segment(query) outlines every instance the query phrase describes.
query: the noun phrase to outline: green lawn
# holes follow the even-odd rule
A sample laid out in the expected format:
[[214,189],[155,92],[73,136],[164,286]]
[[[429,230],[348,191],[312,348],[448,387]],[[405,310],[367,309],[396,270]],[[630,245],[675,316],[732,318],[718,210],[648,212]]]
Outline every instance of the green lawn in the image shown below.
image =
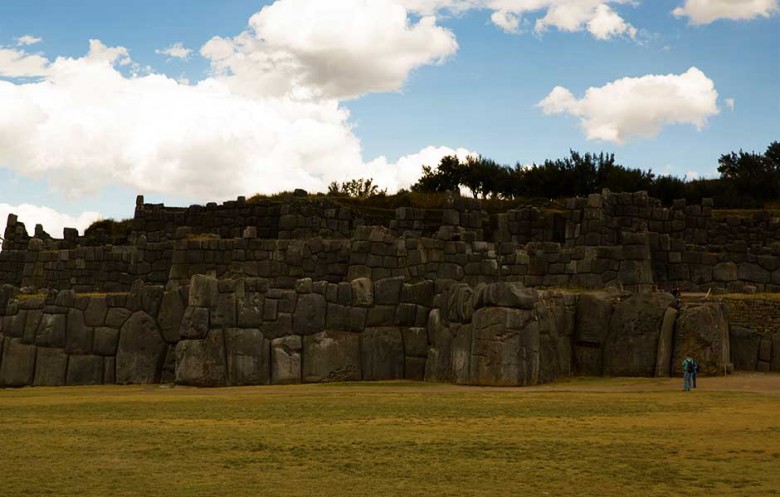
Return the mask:
[[678,381],[602,379],[570,382],[550,389],[487,389],[413,383],[373,383],[212,389],[141,387],[32,388],[0,391],[0,496],[15,496],[385,496],[555,496],[780,495],[780,395],[742,390],[680,392]]

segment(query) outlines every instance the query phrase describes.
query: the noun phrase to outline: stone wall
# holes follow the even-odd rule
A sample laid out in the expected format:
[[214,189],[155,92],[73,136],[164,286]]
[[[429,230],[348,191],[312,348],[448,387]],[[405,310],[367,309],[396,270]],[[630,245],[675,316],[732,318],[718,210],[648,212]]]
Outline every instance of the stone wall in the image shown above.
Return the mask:
[[134,282],[129,293],[80,295],[68,289],[38,297],[20,296],[8,285],[0,290],[0,386],[153,383],[166,382],[202,386],[405,379],[493,386],[532,385],[571,375],[667,376],[680,374],[680,362],[689,353],[698,359],[705,374],[721,374],[731,368],[780,371],[780,346],[736,325],[730,331],[723,304],[686,304],[678,313],[669,294],[612,292],[568,293],[527,288],[517,283],[479,285],[427,280],[410,283],[400,276],[373,281],[365,277],[338,283],[301,278],[290,288],[275,288],[264,278],[221,279],[195,274],[187,287],[171,283],[164,287]]

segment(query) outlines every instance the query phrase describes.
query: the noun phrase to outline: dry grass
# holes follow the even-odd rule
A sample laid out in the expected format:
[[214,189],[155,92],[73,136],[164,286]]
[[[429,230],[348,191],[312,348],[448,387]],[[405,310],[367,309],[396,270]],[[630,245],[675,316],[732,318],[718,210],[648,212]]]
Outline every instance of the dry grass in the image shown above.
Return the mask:
[[[386,383],[234,388],[203,390],[186,388],[124,387],[43,388],[0,391],[0,493],[4,496],[209,496],[214,495],[333,496],[475,496],[780,495],[780,376],[767,376],[770,385],[746,393],[743,383],[758,378],[701,379],[699,392],[682,393],[678,380],[626,379],[586,379],[531,389],[488,389],[414,383]],[[721,381],[731,381],[731,387],[714,388]]]

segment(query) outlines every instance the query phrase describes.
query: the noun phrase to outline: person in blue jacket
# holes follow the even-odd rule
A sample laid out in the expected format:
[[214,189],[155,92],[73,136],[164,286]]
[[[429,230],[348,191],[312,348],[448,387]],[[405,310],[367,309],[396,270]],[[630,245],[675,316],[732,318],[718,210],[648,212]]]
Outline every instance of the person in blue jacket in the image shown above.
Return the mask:
[[695,366],[695,361],[689,356],[687,356],[682,363],[684,383],[683,388],[684,391],[691,391],[692,379],[694,374]]

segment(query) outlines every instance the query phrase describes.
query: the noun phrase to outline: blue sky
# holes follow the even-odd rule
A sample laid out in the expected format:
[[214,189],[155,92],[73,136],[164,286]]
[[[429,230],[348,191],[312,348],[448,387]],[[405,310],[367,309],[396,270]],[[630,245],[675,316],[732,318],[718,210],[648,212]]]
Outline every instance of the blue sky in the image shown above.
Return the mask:
[[[9,211],[18,213],[30,228],[37,222],[58,237],[64,224],[84,229],[95,217],[131,217],[136,193],[151,201],[182,205],[297,187],[324,191],[329,181],[371,176],[390,190],[406,186],[418,176],[421,163],[434,163],[446,153],[479,153],[506,164],[538,162],[567,155],[568,150],[613,152],[622,164],[680,176],[715,176],[719,155],[737,149],[761,151],[780,136],[780,19],[777,0],[284,0],[275,1],[139,0],[135,2],[6,0],[0,6],[0,227]],[[176,46],[191,52],[166,50]]]

